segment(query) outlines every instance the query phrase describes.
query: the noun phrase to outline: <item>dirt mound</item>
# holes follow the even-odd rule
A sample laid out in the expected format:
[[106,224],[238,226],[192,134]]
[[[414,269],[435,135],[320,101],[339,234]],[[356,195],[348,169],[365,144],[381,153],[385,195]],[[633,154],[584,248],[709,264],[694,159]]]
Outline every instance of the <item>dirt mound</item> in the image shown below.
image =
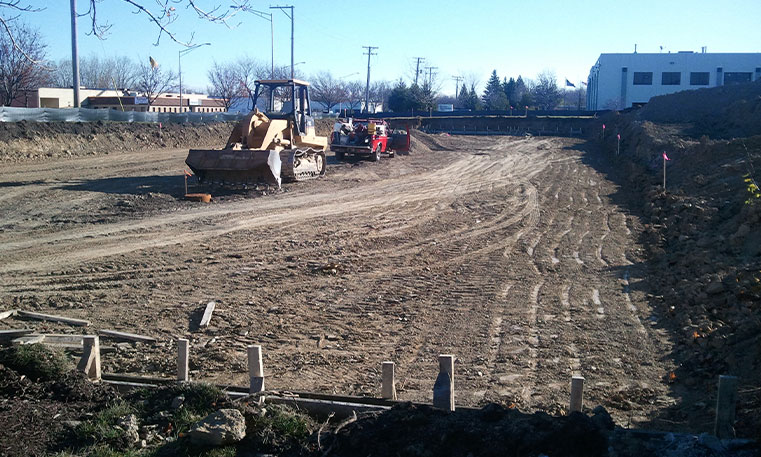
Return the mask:
[[[672,334],[677,344],[672,355],[678,367],[671,375],[673,390],[688,402],[698,403],[702,409],[691,414],[668,407],[661,415],[671,421],[710,422],[713,412],[709,407],[716,397],[705,398],[700,392],[715,394],[717,376],[734,375],[740,378],[740,411],[735,429],[739,437],[756,434],[761,403],[758,387],[761,383],[761,323],[758,319],[761,293],[761,201],[758,186],[761,175],[761,133],[761,82],[745,85],[686,92],[658,98],[638,112],[601,119],[623,136],[621,154],[616,157],[615,135],[610,135],[603,144],[616,164],[618,179],[627,187],[642,193],[642,204],[633,208],[640,216],[646,228],[641,241],[647,250],[649,276],[652,286],[651,302],[659,312],[658,322]],[[670,160],[666,162],[667,192],[662,189],[664,152]],[[740,136],[731,140],[711,140],[709,136]],[[668,123],[642,121],[643,117]]]
[[233,127],[233,123],[219,123],[199,125],[191,124],[150,124],[107,122],[78,123],[60,122],[39,123],[38,122],[0,122],[0,162],[15,162],[32,161],[90,155],[100,155],[123,151],[132,151],[155,148],[185,148],[222,147]]
[[706,135],[712,138],[727,138],[751,136],[761,134],[761,80],[751,83],[685,91],[673,94],[655,97],[637,114],[640,119],[654,122],[669,123],[689,123],[693,126],[687,131],[695,137]]
[[401,404],[384,413],[365,416],[340,430],[332,449],[332,455],[347,456],[365,455],[372,448],[372,455],[445,456],[495,456],[554,455],[591,457],[607,455],[607,432],[613,428],[613,423],[602,407],[591,418],[578,412],[564,417],[553,417],[544,413],[527,414],[491,403],[480,410],[461,410],[450,413],[430,407]]

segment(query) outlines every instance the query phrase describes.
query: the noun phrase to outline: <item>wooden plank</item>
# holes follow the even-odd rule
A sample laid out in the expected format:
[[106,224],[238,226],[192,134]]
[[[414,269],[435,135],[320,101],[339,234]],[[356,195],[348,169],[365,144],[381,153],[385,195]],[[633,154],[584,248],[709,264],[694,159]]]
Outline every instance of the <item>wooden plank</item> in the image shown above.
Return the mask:
[[14,339],[11,341],[13,345],[27,345],[32,344],[41,343],[45,340],[45,335],[26,335]]
[[215,308],[216,304],[212,301],[207,304],[204,313],[200,322],[199,326],[203,328],[208,326],[212,317],[212,314]]
[[89,326],[90,322],[86,320],[65,317],[46,314],[26,311],[18,311],[18,315],[29,318],[47,321],[63,323],[76,326]]
[[62,334],[45,334],[45,344],[62,345],[69,344],[82,346],[83,342],[83,337],[86,335]]
[[101,337],[109,338],[118,340],[131,341],[146,343],[155,343],[156,339],[148,336],[123,332],[112,330],[99,330],[98,332]]
[[84,372],[90,380],[101,380],[101,367],[99,341],[99,337],[95,336],[85,336],[83,339],[83,354],[77,367],[77,370]]
[[18,310],[10,310],[6,311],[0,312],[0,320],[2,320],[12,316],[16,315],[17,311]]
[[0,340],[5,340],[17,338],[31,333],[34,331],[31,329],[8,329],[4,330],[0,330]]

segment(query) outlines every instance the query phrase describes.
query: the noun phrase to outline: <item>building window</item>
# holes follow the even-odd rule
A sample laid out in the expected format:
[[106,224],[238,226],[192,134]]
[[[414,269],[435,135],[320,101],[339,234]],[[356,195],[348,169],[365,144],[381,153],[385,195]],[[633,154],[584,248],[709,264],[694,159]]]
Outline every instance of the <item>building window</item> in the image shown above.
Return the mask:
[[738,84],[743,83],[750,82],[752,74],[751,72],[724,72],[724,84]]
[[681,72],[662,72],[662,85],[681,85]]
[[705,86],[709,85],[709,72],[690,72],[690,85],[697,86]]
[[652,85],[652,81],[653,73],[651,72],[633,72],[633,85]]

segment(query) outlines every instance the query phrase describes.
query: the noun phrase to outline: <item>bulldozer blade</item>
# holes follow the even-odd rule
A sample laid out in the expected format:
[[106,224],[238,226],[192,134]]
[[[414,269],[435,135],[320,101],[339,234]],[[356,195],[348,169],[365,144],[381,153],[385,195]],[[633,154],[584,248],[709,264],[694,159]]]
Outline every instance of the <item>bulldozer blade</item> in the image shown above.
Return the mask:
[[200,181],[232,183],[264,183],[281,187],[281,171],[282,165],[279,152],[272,150],[238,150],[226,149],[224,150],[190,150],[185,162],[191,169]]

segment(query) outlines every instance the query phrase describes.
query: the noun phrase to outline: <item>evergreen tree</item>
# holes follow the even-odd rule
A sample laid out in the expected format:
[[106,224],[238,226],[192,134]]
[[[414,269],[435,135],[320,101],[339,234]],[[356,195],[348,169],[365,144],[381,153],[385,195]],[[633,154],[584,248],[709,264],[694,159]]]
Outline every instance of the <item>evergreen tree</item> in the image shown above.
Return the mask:
[[411,111],[414,105],[411,89],[407,87],[403,80],[400,79],[396,85],[391,91],[388,98],[388,108],[394,112],[402,112]]
[[514,78],[510,76],[510,79],[503,83],[503,88],[506,96],[508,100],[508,104],[511,106],[515,106],[517,100],[515,96],[516,86],[516,82]]
[[465,108],[469,109],[472,111],[478,111],[482,110],[482,106],[481,101],[477,94],[475,87],[475,84],[472,84],[467,96],[466,105],[465,103]]
[[515,83],[513,94],[512,102],[516,108],[526,106],[526,103],[523,102],[527,100],[524,97],[527,92],[527,88],[525,83],[520,75],[519,75]]
[[508,108],[508,104],[504,89],[497,75],[496,70],[493,70],[491,77],[490,77],[483,95],[483,102],[486,110],[504,110]]
[[457,102],[456,106],[459,108],[466,108],[467,103],[469,95],[468,89],[464,82],[461,88],[460,87],[459,93],[457,98]]

